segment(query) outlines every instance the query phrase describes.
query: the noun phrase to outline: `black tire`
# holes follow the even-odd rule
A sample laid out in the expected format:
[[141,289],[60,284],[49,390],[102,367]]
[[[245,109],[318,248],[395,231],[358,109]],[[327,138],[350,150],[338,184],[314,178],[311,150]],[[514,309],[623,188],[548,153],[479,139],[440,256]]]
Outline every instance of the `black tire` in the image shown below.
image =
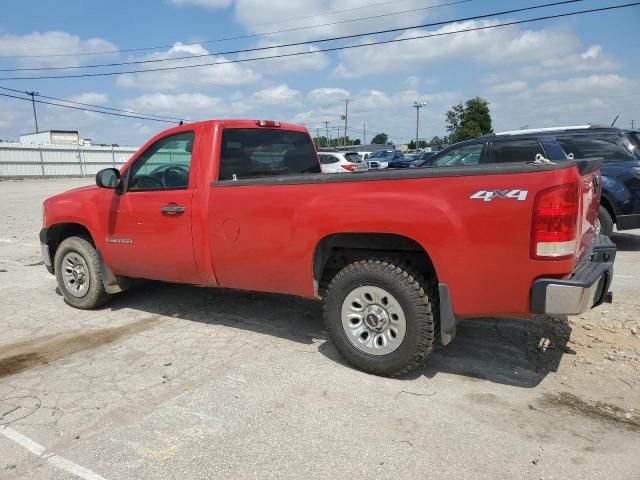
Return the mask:
[[[81,309],[92,309],[101,305],[108,301],[111,296],[106,292],[102,278],[101,266],[99,257],[95,249],[90,242],[81,237],[69,237],[62,242],[57,248],[54,261],[56,277],[59,289],[67,303],[72,306]],[[87,291],[83,296],[79,297],[71,293],[65,284],[63,277],[64,266],[62,264],[64,257],[71,252],[77,254],[83,259],[87,267],[87,273],[89,284]]]
[[610,236],[613,232],[614,222],[610,214],[606,208],[601,205],[599,208],[599,212],[598,219],[600,223],[600,230],[599,234]]
[[[376,375],[393,377],[405,374],[422,365],[434,346],[435,321],[430,300],[426,292],[427,286],[419,276],[393,261],[374,259],[354,262],[342,269],[332,280],[324,297],[324,319],[331,338],[338,351],[349,364],[363,371]],[[403,311],[406,323],[406,333],[397,349],[385,355],[375,355],[364,352],[356,347],[348,337],[342,322],[342,306],[347,295],[355,289],[364,285],[382,288],[395,297]]]

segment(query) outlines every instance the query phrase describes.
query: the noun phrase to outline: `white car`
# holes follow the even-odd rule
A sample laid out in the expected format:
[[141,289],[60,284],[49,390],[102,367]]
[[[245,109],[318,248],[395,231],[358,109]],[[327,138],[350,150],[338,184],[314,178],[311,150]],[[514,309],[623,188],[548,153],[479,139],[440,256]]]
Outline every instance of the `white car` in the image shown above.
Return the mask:
[[319,152],[318,154],[321,165],[321,171],[324,173],[337,173],[360,172],[368,171],[368,166],[356,152]]

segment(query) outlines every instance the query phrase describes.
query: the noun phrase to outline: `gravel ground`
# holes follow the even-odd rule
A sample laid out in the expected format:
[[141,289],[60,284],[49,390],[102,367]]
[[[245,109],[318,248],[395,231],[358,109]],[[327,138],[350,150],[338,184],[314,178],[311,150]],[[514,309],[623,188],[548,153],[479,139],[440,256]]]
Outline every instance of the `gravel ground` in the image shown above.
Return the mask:
[[614,303],[568,319],[540,318],[533,320],[483,318],[460,323],[457,339],[448,347],[434,353],[425,367],[399,380],[369,376],[346,366],[325,336],[319,303],[277,295],[236,292],[148,282],[118,297],[108,306],[98,311],[79,311],[66,306],[56,291],[55,280],[40,263],[38,239],[43,198],[90,181],[85,179],[0,182],[0,390],[0,479],[292,478],[411,478],[638,479],[640,460],[640,230],[613,235],[619,249],[613,286]]

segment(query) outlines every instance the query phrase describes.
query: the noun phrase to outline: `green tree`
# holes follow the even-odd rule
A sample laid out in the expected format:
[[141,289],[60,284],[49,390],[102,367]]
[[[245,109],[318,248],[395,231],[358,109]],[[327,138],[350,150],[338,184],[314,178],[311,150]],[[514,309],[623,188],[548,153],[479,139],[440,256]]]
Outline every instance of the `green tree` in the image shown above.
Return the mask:
[[437,136],[435,136],[430,140],[429,144],[432,146],[435,145],[439,145],[445,143],[445,140]]
[[387,144],[388,140],[388,135],[385,133],[378,133],[372,138],[371,143],[374,144]]
[[466,101],[464,104],[459,103],[451,108],[446,115],[447,129],[451,143],[473,138],[487,134],[492,133],[492,123],[488,101],[479,97],[475,97]]
[[355,139],[352,144],[355,145],[361,145],[361,140],[359,139]]
[[414,140],[411,140],[408,145],[408,149],[413,150],[417,149],[416,148],[416,144]]
[[425,148],[429,146],[429,143],[427,141],[423,140],[419,140],[417,146],[417,148]]

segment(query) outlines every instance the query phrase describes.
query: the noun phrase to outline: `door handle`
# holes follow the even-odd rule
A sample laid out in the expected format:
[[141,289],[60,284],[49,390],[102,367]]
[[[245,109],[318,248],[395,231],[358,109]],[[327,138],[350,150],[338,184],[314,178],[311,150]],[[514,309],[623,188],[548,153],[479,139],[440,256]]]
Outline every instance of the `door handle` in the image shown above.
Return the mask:
[[174,215],[184,213],[186,207],[178,205],[174,203],[170,203],[170,204],[164,206],[160,208],[161,212],[165,214]]

